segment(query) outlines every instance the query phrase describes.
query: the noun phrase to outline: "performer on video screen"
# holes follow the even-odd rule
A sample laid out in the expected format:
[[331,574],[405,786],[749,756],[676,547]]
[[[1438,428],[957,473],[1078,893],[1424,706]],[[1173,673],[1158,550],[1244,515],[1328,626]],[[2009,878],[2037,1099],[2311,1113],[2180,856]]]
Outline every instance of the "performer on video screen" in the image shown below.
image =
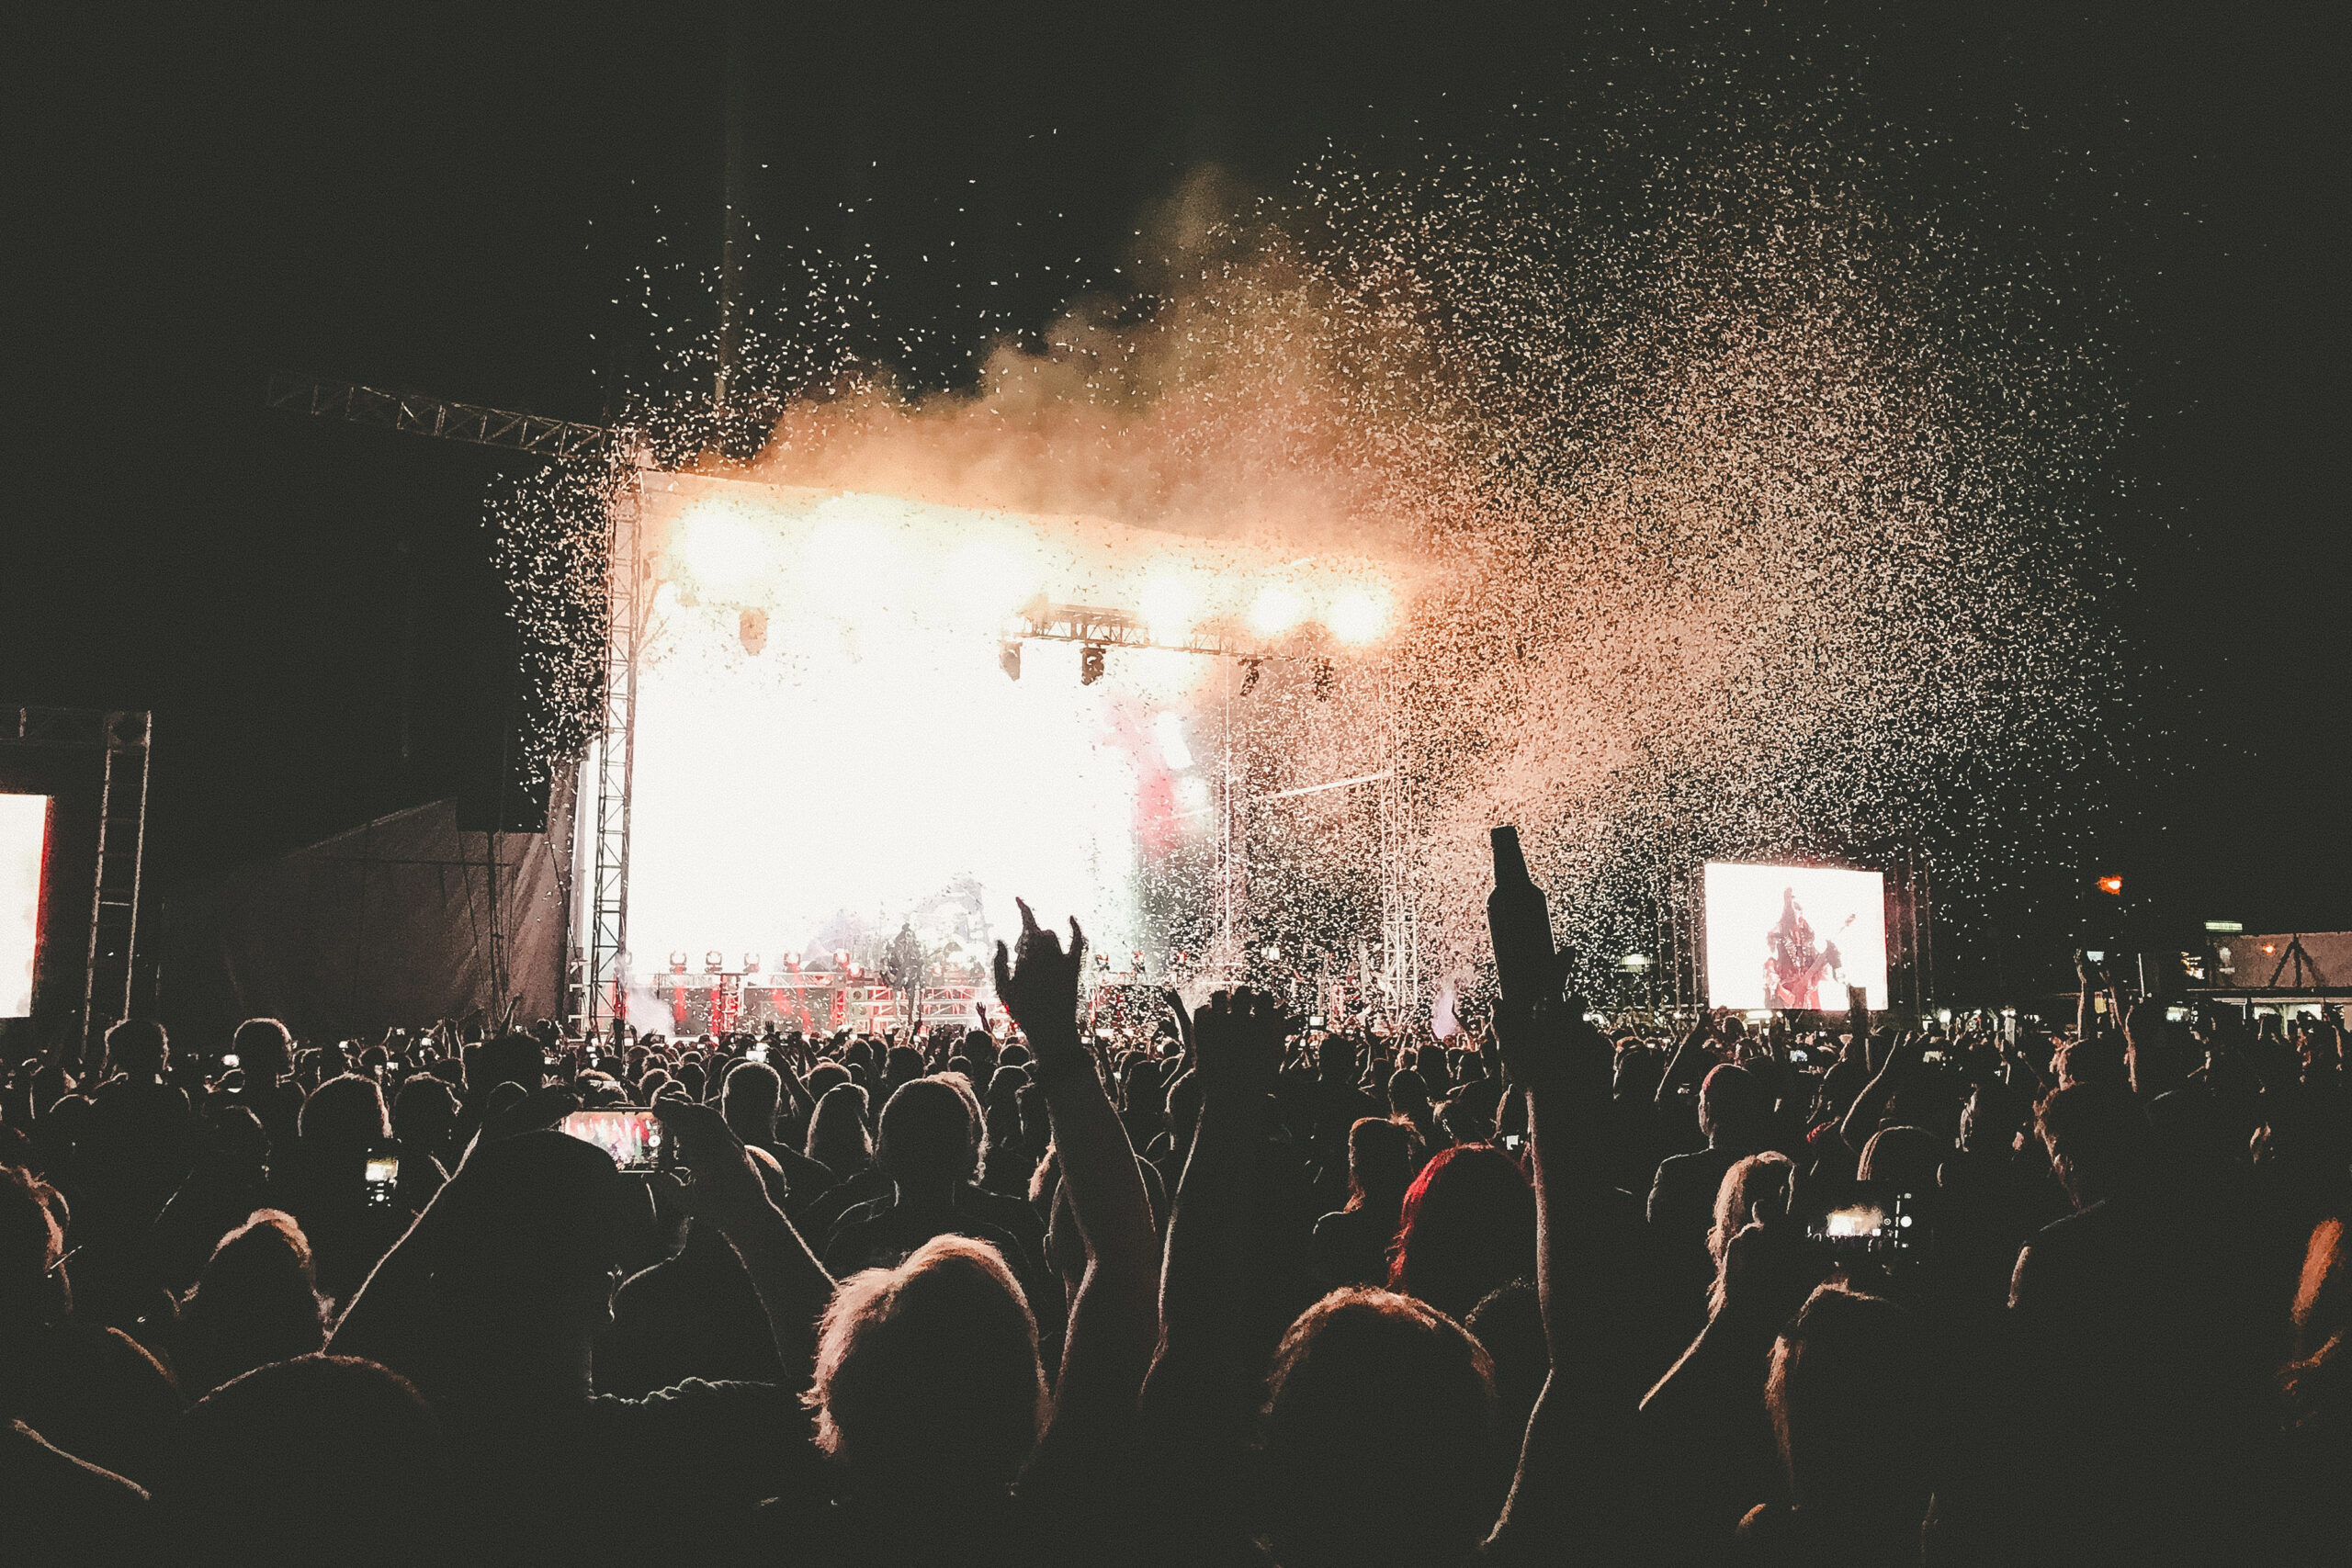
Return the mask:
[[1767,958],[1763,968],[1767,1004],[1775,1009],[1820,1010],[1820,982],[1826,974],[1842,979],[1842,959],[1835,942],[1818,942],[1791,887],[1784,888],[1782,910],[1777,922],[1766,931]]

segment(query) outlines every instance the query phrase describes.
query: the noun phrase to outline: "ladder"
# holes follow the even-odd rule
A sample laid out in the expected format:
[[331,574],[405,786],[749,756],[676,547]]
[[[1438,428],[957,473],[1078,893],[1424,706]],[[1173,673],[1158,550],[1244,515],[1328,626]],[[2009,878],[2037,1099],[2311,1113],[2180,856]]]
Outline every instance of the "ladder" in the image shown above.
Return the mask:
[[134,980],[140,887],[149,773],[150,715],[143,711],[106,715],[96,864],[92,919],[85,974],[83,1055],[85,1063],[96,1063],[107,1028],[130,1015]]

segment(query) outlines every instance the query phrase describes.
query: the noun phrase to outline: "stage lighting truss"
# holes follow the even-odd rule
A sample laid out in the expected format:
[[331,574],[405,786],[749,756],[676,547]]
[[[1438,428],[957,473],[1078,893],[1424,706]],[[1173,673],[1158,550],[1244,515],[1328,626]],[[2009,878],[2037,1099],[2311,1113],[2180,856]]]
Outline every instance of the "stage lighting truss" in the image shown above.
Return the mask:
[[1055,604],[1040,601],[1032,604],[1016,616],[1004,634],[1008,643],[1034,640],[1075,642],[1101,649],[1120,648],[1153,649],[1212,657],[1261,660],[1276,657],[1256,645],[1212,628],[1199,628],[1173,637],[1155,636],[1145,620],[1122,611],[1092,606]]

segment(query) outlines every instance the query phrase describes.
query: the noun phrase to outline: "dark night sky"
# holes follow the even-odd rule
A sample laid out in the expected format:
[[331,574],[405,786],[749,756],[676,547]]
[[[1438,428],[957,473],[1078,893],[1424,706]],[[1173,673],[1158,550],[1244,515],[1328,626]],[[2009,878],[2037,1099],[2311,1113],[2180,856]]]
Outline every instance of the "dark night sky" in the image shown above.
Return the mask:
[[[13,29],[7,99],[6,500],[0,502],[0,700],[153,707],[159,716],[153,863],[165,881],[301,842],[453,786],[505,648],[480,514],[486,484],[528,460],[264,411],[262,385],[281,367],[593,420],[621,371],[645,367],[644,316],[613,301],[635,266],[715,261],[720,179],[720,7],[684,6],[52,7]],[[1893,6],[1391,5],[885,4],[761,9],[754,54],[763,231],[872,243],[887,281],[873,295],[877,336],[926,333],[918,376],[952,380],[990,326],[1034,325],[1125,257],[1139,209],[1204,158],[1269,184],[1332,140],[1476,135],[1498,109],[1555,94],[1599,49],[1804,17],[1826,21],[1881,107],[1943,126],[2034,124],[2111,170],[2147,217],[2093,245],[2128,307],[2140,500],[2114,539],[2140,590],[2119,612],[2182,698],[2155,698],[2175,740],[2118,784],[2143,809],[2099,853],[2174,917],[2234,916],[2258,928],[2352,926],[2346,619],[2344,50],[2322,4]],[[400,755],[404,625],[414,615],[413,757]]]

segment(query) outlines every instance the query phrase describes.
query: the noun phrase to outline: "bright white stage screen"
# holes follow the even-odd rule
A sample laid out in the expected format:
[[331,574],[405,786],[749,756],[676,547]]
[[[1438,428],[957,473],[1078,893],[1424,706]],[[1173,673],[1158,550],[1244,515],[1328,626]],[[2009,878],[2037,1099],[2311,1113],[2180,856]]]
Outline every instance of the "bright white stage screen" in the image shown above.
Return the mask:
[[772,970],[784,954],[872,956],[906,927],[933,957],[967,964],[1019,930],[1013,897],[1026,897],[1043,920],[1080,917],[1099,954],[1160,953],[1143,908],[1143,881],[1178,846],[1210,834],[1219,695],[1234,674],[1227,661],[1151,649],[1111,648],[1100,680],[1084,682],[1075,644],[1027,641],[1008,679],[1007,619],[1034,600],[1105,607],[1148,621],[1155,637],[1175,638],[1216,617],[1322,622],[1342,641],[1385,587],[1365,570],[1087,519],[1041,518],[677,476],[649,496],[647,554],[656,592],[638,682],[628,892],[630,970],[641,988],[679,953],[697,973],[714,951],[731,972],[751,953]]
[[0,1017],[27,1017],[31,1011],[47,824],[50,796],[27,795],[0,795]]
[[1888,1006],[1883,877],[1880,873],[1827,868],[1709,863],[1704,868],[1705,929],[1710,1005],[1742,1010],[1781,1009],[1843,1010],[1849,985],[1863,986],[1872,1010]]

